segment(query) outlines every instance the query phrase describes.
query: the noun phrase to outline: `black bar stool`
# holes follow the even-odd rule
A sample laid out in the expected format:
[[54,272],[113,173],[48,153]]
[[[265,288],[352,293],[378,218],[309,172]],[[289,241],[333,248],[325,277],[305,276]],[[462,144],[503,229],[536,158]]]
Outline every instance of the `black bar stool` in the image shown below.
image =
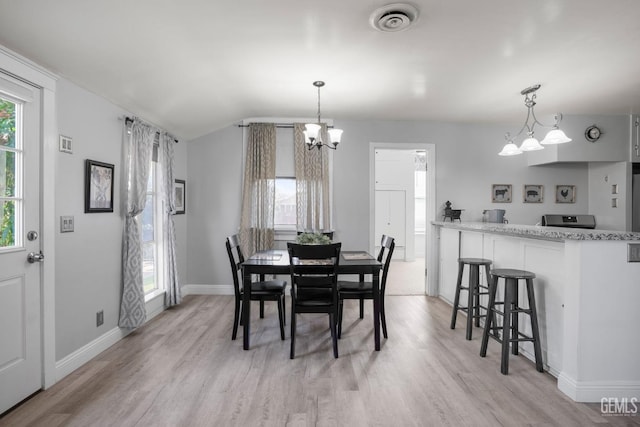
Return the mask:
[[[529,271],[513,269],[495,269],[490,271],[491,277],[489,288],[488,314],[483,334],[480,356],[485,357],[490,336],[502,344],[501,365],[501,374],[508,374],[509,346],[511,342],[512,354],[518,355],[518,343],[522,341],[533,341],[536,368],[539,372],[543,372],[543,368],[533,282],[535,274]],[[520,332],[518,326],[518,313],[524,313],[530,316],[532,336],[530,337]],[[525,280],[529,309],[518,306],[518,286],[520,280]],[[500,278],[504,279],[505,286],[504,301],[496,301],[496,292]],[[503,315],[503,327],[495,325],[495,314]],[[503,312],[496,309],[496,305],[503,305]],[[501,328],[502,334],[497,333]]]
[[[486,307],[480,305],[480,295],[489,295],[488,286],[479,285],[479,270],[481,265],[485,267],[487,281],[490,277],[490,270],[491,260],[480,258],[459,258],[458,263],[459,267],[451,322],[450,329],[455,329],[458,310],[467,311],[466,340],[472,340],[472,321],[475,320],[475,326],[480,326],[480,318],[485,317],[488,311]],[[469,282],[468,287],[462,286],[462,279],[465,265],[469,265]],[[461,290],[466,290],[468,294],[467,303],[467,307],[460,307],[459,304]],[[480,314],[480,308],[484,308],[485,314]],[[488,290],[483,293],[482,289]]]

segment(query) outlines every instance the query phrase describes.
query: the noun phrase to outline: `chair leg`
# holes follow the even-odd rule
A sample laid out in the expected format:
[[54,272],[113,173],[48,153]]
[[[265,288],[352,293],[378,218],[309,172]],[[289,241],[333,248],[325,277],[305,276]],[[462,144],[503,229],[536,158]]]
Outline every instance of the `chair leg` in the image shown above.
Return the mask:
[[[516,341],[519,337],[518,333],[519,329],[519,313],[516,311],[512,312],[511,332],[511,336],[513,340],[512,349],[512,355],[519,355],[519,346],[518,341]],[[512,308],[517,309],[519,306],[519,293],[518,289],[519,285],[518,281],[516,281],[513,287],[513,294],[512,292],[513,303]]]
[[291,315],[291,320],[290,325],[291,331],[290,342],[291,340],[290,347],[290,359],[294,359],[295,357],[295,348],[296,326],[296,321],[295,304],[292,300]]
[[487,305],[487,317],[485,321],[485,324],[481,346],[480,355],[481,357],[485,357],[486,355],[489,337],[489,335],[495,323],[495,314],[494,314],[497,283],[497,277],[490,277],[489,286],[489,299]]
[[340,340],[341,336],[342,328],[343,308],[343,301],[345,301],[341,299],[339,302],[338,313],[338,337]]
[[260,299],[260,318],[264,318],[264,300],[262,299]]
[[456,322],[460,296],[462,278],[463,274],[463,264],[459,263],[458,276],[456,284],[456,288],[452,313],[452,316],[450,326],[451,329],[455,329]]
[[365,318],[364,317],[364,299],[362,298],[359,299],[360,318],[361,319]]
[[[506,278],[505,281],[504,314],[503,319],[502,338],[501,359],[501,372],[504,376],[508,374],[509,358],[509,352],[511,333],[511,328],[512,312],[511,310],[513,302],[513,291],[514,283],[512,283],[515,279]],[[513,344],[517,346],[517,343]],[[515,283],[516,287],[517,283]]]
[[527,279],[526,284],[529,303],[531,322],[533,343],[534,347],[535,361],[537,371],[544,372],[542,360],[541,348],[538,324],[536,307],[535,298],[532,279]]
[[385,308],[384,298],[380,298],[380,313],[382,328],[383,333],[383,337],[386,339],[388,338],[387,331],[386,321]]
[[286,314],[284,310],[282,298],[278,298],[277,302],[278,310],[279,325],[280,327],[281,340],[285,341],[284,324],[284,318]]
[[236,297],[235,304],[234,321],[232,335],[232,340],[235,340],[237,336],[237,332],[240,319],[240,313],[241,301],[237,298]]
[[336,328],[336,314],[337,313],[333,312],[329,314],[330,322],[331,334],[333,346],[333,350],[334,358],[338,358],[338,343],[337,339],[338,339]]
[[472,337],[473,321],[475,309],[474,305],[474,301],[476,288],[476,284],[478,280],[478,266],[472,264],[469,269],[469,279],[467,291],[467,310],[466,333],[466,339],[471,341]]
[[283,324],[286,325],[286,299],[284,291],[281,298],[282,302],[283,318]]

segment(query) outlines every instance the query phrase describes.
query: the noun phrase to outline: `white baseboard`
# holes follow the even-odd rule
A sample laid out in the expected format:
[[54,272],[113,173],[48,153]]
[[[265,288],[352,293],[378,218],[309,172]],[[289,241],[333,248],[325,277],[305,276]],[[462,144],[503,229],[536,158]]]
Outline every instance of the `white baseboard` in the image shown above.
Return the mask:
[[[115,327],[89,343],[60,360],[56,362],[55,369],[55,382],[59,381],[74,371],[128,335],[133,330]],[[164,292],[162,292],[146,302],[147,317],[146,322],[154,318],[165,310],[164,301]]]
[[602,399],[615,398],[619,399],[640,397],[640,382],[624,381],[610,381],[606,382],[598,381],[576,381],[561,372],[558,378],[558,388],[565,394],[572,399],[578,402],[601,402]]
[[234,295],[233,285],[225,285],[203,284],[190,284],[188,285],[183,285],[181,289],[183,296],[190,295]]

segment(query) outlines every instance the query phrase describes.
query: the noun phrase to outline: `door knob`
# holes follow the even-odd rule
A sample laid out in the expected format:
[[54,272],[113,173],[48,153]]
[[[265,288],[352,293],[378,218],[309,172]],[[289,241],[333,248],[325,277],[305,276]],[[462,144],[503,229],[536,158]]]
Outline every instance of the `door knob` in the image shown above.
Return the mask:
[[41,251],[38,253],[32,252],[28,254],[28,255],[27,259],[29,263],[42,262],[43,262],[45,257],[44,256]]

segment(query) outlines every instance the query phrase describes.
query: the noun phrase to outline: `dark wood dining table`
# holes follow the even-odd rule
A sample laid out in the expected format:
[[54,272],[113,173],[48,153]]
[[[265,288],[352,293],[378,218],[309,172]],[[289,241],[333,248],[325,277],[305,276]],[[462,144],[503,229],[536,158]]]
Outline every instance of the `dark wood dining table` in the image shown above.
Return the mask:
[[[287,250],[279,250],[275,249],[255,253],[241,264],[243,275],[243,302],[242,306],[243,326],[243,350],[250,350],[250,302],[251,274],[266,275],[290,275],[289,258]],[[338,274],[342,275],[353,274],[364,274],[372,276],[373,294],[373,318],[375,350],[380,351],[380,297],[379,280],[382,263],[365,251],[342,251],[340,257],[338,268]]]

